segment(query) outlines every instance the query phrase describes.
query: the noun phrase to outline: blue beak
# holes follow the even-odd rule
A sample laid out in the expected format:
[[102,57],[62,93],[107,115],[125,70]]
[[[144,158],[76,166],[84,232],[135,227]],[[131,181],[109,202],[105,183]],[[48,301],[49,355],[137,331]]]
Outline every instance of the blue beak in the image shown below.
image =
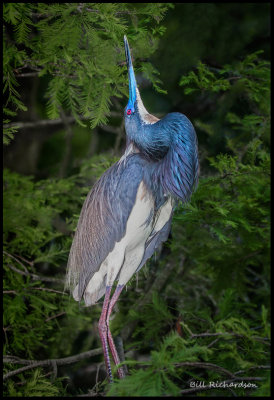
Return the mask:
[[124,42],[126,59],[128,71],[129,81],[129,99],[127,107],[127,111],[129,109],[133,112],[135,111],[134,106],[136,99],[136,86],[137,88],[135,76],[133,68],[129,46],[126,36],[124,36]]

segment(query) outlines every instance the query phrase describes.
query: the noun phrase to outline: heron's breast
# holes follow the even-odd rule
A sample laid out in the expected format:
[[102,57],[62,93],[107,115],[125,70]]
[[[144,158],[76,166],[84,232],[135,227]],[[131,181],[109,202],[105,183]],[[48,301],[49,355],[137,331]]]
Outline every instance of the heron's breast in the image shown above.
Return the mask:
[[115,243],[113,250],[109,253],[105,260],[101,265],[99,271],[102,276],[105,272],[107,268],[107,285],[112,285],[118,275],[126,271],[125,281],[122,283],[126,283],[135,272],[143,256],[146,241],[150,234],[153,228],[154,200],[152,195],[146,187],[142,180],[137,191],[135,203],[132,209],[127,222],[124,236],[120,241]]
[[139,186],[136,197],[135,203],[130,214],[127,222],[125,235],[123,239],[125,243],[125,247],[128,249],[132,249],[139,244],[144,244],[146,240],[152,229],[154,209],[154,200],[152,195],[147,188],[143,181],[142,181]]

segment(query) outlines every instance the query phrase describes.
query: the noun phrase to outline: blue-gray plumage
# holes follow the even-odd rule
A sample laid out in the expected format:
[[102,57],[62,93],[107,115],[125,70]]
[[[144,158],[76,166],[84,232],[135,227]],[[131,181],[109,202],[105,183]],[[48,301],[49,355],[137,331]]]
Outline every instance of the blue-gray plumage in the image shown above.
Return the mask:
[[[147,112],[143,104],[137,87],[127,39],[124,39],[129,78],[129,100],[124,112],[125,126],[127,137],[127,143],[125,152],[121,159],[105,172],[89,192],[82,209],[68,259],[67,286],[72,287],[74,300],[80,301],[83,297],[86,305],[92,305],[105,295],[102,313],[99,323],[99,331],[104,353],[108,375],[111,382],[112,376],[108,351],[109,346],[116,365],[119,364],[119,358],[109,328],[109,316],[124,286],[134,274],[138,272],[155,251],[168,237],[170,231],[173,212],[178,201],[187,202],[197,184],[199,168],[197,140],[194,128],[186,116],[179,113],[170,113],[160,120]],[[118,284],[111,299],[111,289],[116,280]],[[118,373],[121,379],[124,375],[123,368],[118,368]]]

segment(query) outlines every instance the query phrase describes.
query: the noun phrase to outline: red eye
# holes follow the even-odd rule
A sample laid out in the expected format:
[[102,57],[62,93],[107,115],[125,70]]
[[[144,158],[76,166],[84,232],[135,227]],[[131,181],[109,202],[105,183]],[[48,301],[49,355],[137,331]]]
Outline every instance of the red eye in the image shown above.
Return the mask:
[[127,115],[131,115],[131,109],[128,109],[127,111]]

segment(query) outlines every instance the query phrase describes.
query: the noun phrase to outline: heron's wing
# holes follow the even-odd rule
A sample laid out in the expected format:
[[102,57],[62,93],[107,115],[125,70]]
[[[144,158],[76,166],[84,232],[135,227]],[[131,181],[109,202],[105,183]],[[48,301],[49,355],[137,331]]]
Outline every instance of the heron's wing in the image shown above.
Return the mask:
[[82,208],[73,242],[71,248],[68,263],[66,286],[73,288],[78,284],[78,298],[81,299],[88,283],[94,274],[98,271],[101,264],[113,249],[116,242],[119,242],[125,234],[127,221],[136,200],[136,194],[144,173],[144,160],[137,154],[129,156],[121,162],[116,163],[101,176],[87,196]]
[[137,272],[141,271],[140,270],[146,262],[153,254],[159,247],[161,244],[167,240],[170,232],[171,226],[172,216],[168,221],[161,230],[157,232],[148,240],[142,261],[141,262],[136,271]]

